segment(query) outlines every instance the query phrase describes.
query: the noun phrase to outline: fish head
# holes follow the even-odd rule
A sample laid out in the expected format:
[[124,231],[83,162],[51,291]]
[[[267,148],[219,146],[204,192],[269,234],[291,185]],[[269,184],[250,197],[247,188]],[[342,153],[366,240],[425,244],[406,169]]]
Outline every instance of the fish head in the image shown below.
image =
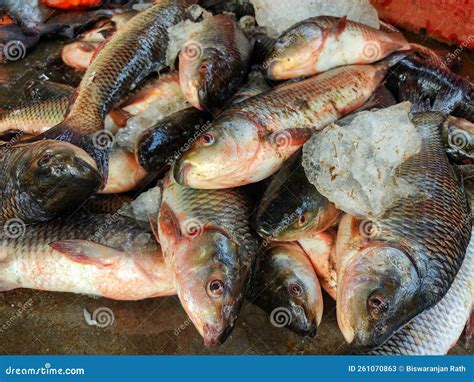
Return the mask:
[[206,189],[219,187],[224,188],[239,182],[240,180],[245,181],[245,169],[251,166],[254,159],[257,155],[261,144],[257,127],[244,119],[234,118],[229,120],[221,121],[212,125],[211,129],[202,134],[191,147],[174,165],[174,177],[178,183],[189,187]]
[[401,326],[410,319],[419,303],[420,280],[414,265],[406,254],[397,248],[382,246],[369,246],[361,250],[355,250],[343,260],[339,271],[337,293],[337,318],[339,327],[347,342],[361,349],[370,349],[381,345]]
[[317,72],[315,66],[318,56],[318,52],[323,45],[325,36],[324,31],[317,23],[301,23],[282,34],[275,42],[273,47],[264,63],[267,73],[267,77],[274,80],[282,80],[294,78]]
[[339,216],[339,212],[334,205],[317,192],[306,195],[296,196],[287,190],[280,190],[284,192],[270,194],[268,199],[262,201],[257,211],[256,218],[256,230],[264,239],[278,241],[294,241],[304,237],[309,231],[322,231],[328,228]]
[[318,279],[311,264],[302,249],[296,243],[278,243],[268,250],[260,264],[258,280],[255,292],[261,294],[258,298],[266,311],[270,314],[271,321],[276,326],[286,325],[296,333],[306,336],[314,337],[322,318],[323,308],[323,302],[321,290]]
[[[184,93],[185,97],[195,108],[203,110],[214,110],[223,105],[236,90],[238,86],[241,82],[245,73],[245,69],[243,65],[231,57],[227,57],[218,49],[212,47],[203,49],[198,43],[190,43],[184,47],[180,54],[179,63],[179,71],[180,83]],[[195,51],[199,53],[190,54]],[[192,49],[193,44],[196,46]]]
[[205,346],[214,347],[223,343],[231,332],[234,326],[244,299],[246,282],[249,276],[249,266],[243,261],[247,256],[241,252],[245,250],[233,241],[224,232],[206,229],[196,237],[189,240],[185,250],[193,256],[180,256],[184,264],[175,264],[175,281],[179,298],[188,315],[204,339]]
[[103,181],[98,171],[95,161],[82,149],[74,145],[65,142],[45,140],[24,145],[23,150],[25,154],[22,158],[21,173],[19,177],[21,185],[31,196],[34,200],[40,203],[47,209],[55,210],[57,208],[61,209],[73,204],[76,199],[84,200],[84,195],[90,195],[98,190]]

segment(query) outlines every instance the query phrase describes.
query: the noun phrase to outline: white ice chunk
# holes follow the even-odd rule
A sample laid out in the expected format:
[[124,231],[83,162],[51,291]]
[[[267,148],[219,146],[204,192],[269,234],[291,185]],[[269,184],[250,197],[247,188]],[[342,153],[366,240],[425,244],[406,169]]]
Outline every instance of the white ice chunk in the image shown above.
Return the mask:
[[118,212],[122,215],[133,218],[137,220],[148,222],[150,218],[157,219],[162,197],[161,188],[161,184],[158,184],[156,187],[152,188],[145,192],[141,194],[133,201],[122,206]]
[[303,147],[303,165],[309,181],[338,208],[350,214],[360,217],[379,217],[398,200],[420,192],[416,188],[402,179],[397,177],[395,169],[408,158],[418,153],[421,147],[421,136],[410,120],[408,114],[411,106],[408,101],[385,109],[359,112],[348,125],[340,126],[333,124],[315,134]]
[[274,0],[250,0],[255,9],[256,19],[259,25],[267,28],[268,35],[272,37],[277,37],[284,31],[296,23],[311,17],[326,15],[340,17],[346,16],[351,20],[366,24],[375,28],[379,28],[378,14],[374,7],[370,5],[369,0],[294,0],[290,1]]

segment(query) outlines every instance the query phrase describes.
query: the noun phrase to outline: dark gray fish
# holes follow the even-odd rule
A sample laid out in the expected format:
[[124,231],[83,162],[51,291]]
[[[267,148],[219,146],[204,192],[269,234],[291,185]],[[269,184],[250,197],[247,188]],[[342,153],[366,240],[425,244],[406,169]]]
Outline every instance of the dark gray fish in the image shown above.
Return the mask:
[[92,158],[83,150],[69,143],[56,141],[41,141],[27,144],[21,143],[12,144],[12,142],[0,144],[0,188],[1,192],[0,205],[0,221],[7,222],[11,220],[19,219],[24,223],[35,221],[47,221],[57,216],[62,212],[74,206],[79,206],[102,186],[103,181]]
[[419,153],[407,159],[397,170],[397,175],[419,190],[419,194],[399,201],[380,218],[361,220],[345,216],[340,223],[336,248],[338,265],[337,312],[339,326],[347,341],[363,348],[372,348],[381,345],[397,330],[418,314],[438,303],[445,295],[454,280],[463,260],[471,233],[471,210],[459,178],[449,163],[441,141],[440,128],[445,118],[437,112],[414,113],[412,120],[422,137],[422,145]]
[[287,326],[300,335],[314,337],[323,314],[323,300],[319,281],[311,263],[305,253],[297,243],[272,243],[266,252],[260,256],[255,274],[250,287],[249,299],[268,313],[272,323],[278,327]]
[[304,237],[307,232],[311,231],[315,233],[325,231],[336,222],[340,214],[339,210],[308,181],[301,163],[301,151],[299,151],[283,165],[283,166],[273,177],[261,200],[257,210],[255,227],[258,233],[266,240],[281,241],[294,241]]

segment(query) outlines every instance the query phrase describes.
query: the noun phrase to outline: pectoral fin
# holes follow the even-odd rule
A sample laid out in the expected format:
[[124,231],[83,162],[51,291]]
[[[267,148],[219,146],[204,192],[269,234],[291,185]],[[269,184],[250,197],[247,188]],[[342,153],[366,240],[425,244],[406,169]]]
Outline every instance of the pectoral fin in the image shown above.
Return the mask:
[[126,254],[114,248],[91,241],[81,240],[63,240],[50,243],[50,247],[66,256],[71,260],[80,263],[94,265],[100,267],[112,268],[117,266],[119,262],[123,259]]

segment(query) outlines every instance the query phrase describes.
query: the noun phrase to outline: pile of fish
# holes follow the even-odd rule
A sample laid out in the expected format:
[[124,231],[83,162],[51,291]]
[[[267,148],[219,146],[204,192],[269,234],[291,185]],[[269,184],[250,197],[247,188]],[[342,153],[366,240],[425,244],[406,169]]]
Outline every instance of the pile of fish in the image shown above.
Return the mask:
[[[162,0],[155,2],[117,2],[67,39],[59,55],[69,69],[83,76],[78,88],[49,81],[35,82],[22,103],[5,106],[0,113],[0,291],[23,288],[94,295],[120,300],[136,300],[176,294],[207,347],[222,345],[236,324],[245,298],[273,316],[282,309],[289,314],[288,328],[304,336],[315,336],[324,313],[323,291],[336,300],[338,326],[355,351],[377,354],[445,354],[457,341],[470,319],[474,298],[474,250],[471,207],[474,198],[473,153],[474,94],[472,82],[451,71],[436,52],[408,42],[400,32],[378,20],[367,25],[356,15],[313,13],[289,23],[286,31],[265,30],[265,11],[245,0],[209,1]],[[20,6],[7,3],[4,11],[13,24],[0,25],[0,37],[32,28]],[[40,18],[37,38],[64,36],[63,28],[52,29]],[[85,2],[80,7],[100,7],[101,1]],[[360,188],[356,209],[350,204]],[[4,65],[15,65],[6,54]],[[59,7],[70,10],[66,0]]]

